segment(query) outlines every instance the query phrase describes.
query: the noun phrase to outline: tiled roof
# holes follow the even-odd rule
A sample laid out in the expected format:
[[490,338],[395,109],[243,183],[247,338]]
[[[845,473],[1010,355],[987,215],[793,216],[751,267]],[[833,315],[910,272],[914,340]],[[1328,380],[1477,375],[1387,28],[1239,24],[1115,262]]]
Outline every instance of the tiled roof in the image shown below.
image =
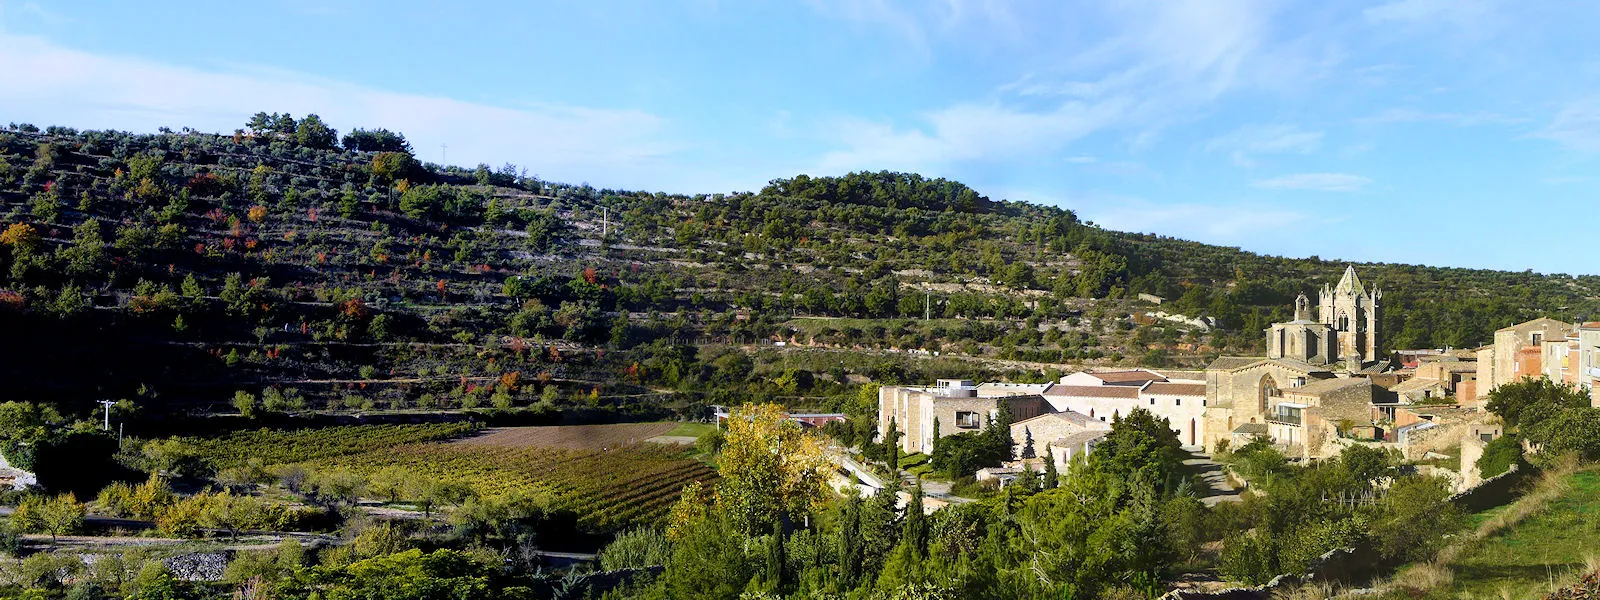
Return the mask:
[[1040,422],[1047,420],[1055,420],[1064,421],[1071,424],[1082,427],[1086,427],[1093,423],[1099,424],[1099,422],[1085,415],[1072,411],[1062,411],[1058,412],[1047,413],[1013,423],[1012,426],[1030,424]]
[[1139,388],[1126,386],[1087,386],[1053,385],[1045,392],[1044,396],[1089,397],[1112,398],[1125,398],[1134,399],[1138,398]]
[[1237,434],[1250,434],[1265,435],[1268,431],[1268,427],[1262,423],[1244,423],[1235,428],[1232,433]]
[[1077,448],[1087,443],[1104,437],[1110,433],[1108,430],[1091,430],[1071,434],[1056,439],[1051,442],[1051,446],[1068,447]]
[[1217,357],[1207,368],[1207,370],[1234,370],[1248,366],[1266,359],[1257,357]]
[[1371,381],[1363,378],[1334,378],[1309,382],[1299,387],[1283,389],[1283,394],[1292,394],[1312,396],[1320,396],[1326,393],[1354,386],[1371,385]]
[[986,382],[976,386],[977,392],[980,397],[1003,397],[1021,395],[1034,395],[1043,393],[1051,384],[1026,384],[1014,383]]
[[1149,394],[1190,396],[1204,396],[1206,392],[1206,385],[1202,383],[1188,383],[1154,382],[1144,388],[1144,393]]
[[1166,378],[1158,374],[1142,370],[1135,370],[1131,371],[1117,371],[1099,372],[1089,373],[1093,376],[1107,383],[1125,383],[1155,381],[1165,381]]
[[1413,378],[1400,383],[1390,388],[1390,391],[1401,393],[1410,391],[1421,390],[1444,385],[1441,380],[1430,378]]

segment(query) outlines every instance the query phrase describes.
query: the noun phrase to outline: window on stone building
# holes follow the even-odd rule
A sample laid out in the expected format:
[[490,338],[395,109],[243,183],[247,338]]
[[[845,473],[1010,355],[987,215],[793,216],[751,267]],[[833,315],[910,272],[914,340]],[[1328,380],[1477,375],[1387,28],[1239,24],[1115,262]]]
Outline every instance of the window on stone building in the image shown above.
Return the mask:
[[1175,403],[1175,406],[1181,406],[1181,398],[1176,398],[1174,399]]
[[956,426],[960,428],[976,428],[980,427],[978,412],[957,411],[955,415]]
[[1152,407],[1156,404],[1156,398],[1152,397],[1149,402]]

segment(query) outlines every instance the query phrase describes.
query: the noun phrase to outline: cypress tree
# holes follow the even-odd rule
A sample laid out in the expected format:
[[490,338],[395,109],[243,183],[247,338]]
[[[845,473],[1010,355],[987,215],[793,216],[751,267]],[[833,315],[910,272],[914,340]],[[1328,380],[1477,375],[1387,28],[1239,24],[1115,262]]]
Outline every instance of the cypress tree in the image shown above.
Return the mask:
[[862,501],[858,493],[852,490],[844,503],[838,531],[839,573],[840,591],[852,589],[860,575],[859,571],[862,561],[862,549],[860,541],[860,515]]
[[928,540],[928,528],[927,519],[923,509],[924,492],[922,483],[919,479],[907,505],[904,521],[902,527],[902,543],[909,544],[918,558],[926,555]]
[[1055,459],[1048,443],[1045,448],[1045,454],[1046,468],[1044,476],[1043,489],[1055,489],[1059,484],[1059,475]]
[[785,561],[785,544],[784,528],[781,519],[774,524],[771,542],[768,548],[766,570],[765,574],[772,591],[779,592],[783,587],[783,569]]
[[898,443],[898,439],[900,435],[897,428],[897,422],[892,417],[884,441],[886,445],[885,454],[888,468],[891,474],[898,474],[898,463],[900,447]]

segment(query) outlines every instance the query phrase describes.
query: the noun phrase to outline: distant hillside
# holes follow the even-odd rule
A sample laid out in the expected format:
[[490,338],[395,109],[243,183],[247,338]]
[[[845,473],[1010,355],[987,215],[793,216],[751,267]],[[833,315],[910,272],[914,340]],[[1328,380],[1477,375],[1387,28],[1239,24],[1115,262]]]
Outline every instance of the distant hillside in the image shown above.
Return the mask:
[[[343,140],[318,120],[265,114],[234,135],[165,132],[153,135],[12,125],[0,134],[0,322],[11,335],[0,356],[6,399],[55,399],[80,408],[99,398],[127,398],[147,409],[210,408],[244,389],[269,409],[513,407],[649,410],[669,393],[704,401],[751,393],[808,403],[849,396],[848,375],[890,380],[981,370],[1018,378],[1039,377],[1039,366],[1090,363],[1198,364],[1217,354],[1260,352],[1261,329],[1287,315],[1293,295],[1336,280],[1345,263],[1278,258],[1168,238],[1112,232],[1084,224],[1069,210],[991,199],[957,182],[889,172],[774,180],[760,192],[688,196],[595,188],[542,181],[513,166],[467,170],[418,163],[397,133],[358,131]],[[1363,280],[1383,287],[1388,347],[1467,346],[1485,342],[1494,329],[1541,313],[1567,319],[1600,312],[1600,278],[1359,263]],[[1141,291],[1171,299],[1161,310],[1216,318],[1223,329],[1206,331],[1143,317],[1155,307],[1131,301]],[[892,350],[940,352],[938,361]]]

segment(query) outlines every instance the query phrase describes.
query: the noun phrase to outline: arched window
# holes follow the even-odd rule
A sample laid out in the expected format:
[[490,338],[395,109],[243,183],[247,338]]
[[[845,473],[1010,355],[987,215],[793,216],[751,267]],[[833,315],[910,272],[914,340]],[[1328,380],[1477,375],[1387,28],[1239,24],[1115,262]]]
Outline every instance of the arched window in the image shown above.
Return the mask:
[[1337,327],[1339,331],[1349,331],[1350,327],[1349,316],[1342,311],[1338,314],[1337,323]]
[[1259,407],[1259,412],[1264,413],[1268,412],[1269,403],[1269,399],[1274,398],[1281,397],[1281,392],[1271,374],[1263,376],[1260,382],[1258,395]]

